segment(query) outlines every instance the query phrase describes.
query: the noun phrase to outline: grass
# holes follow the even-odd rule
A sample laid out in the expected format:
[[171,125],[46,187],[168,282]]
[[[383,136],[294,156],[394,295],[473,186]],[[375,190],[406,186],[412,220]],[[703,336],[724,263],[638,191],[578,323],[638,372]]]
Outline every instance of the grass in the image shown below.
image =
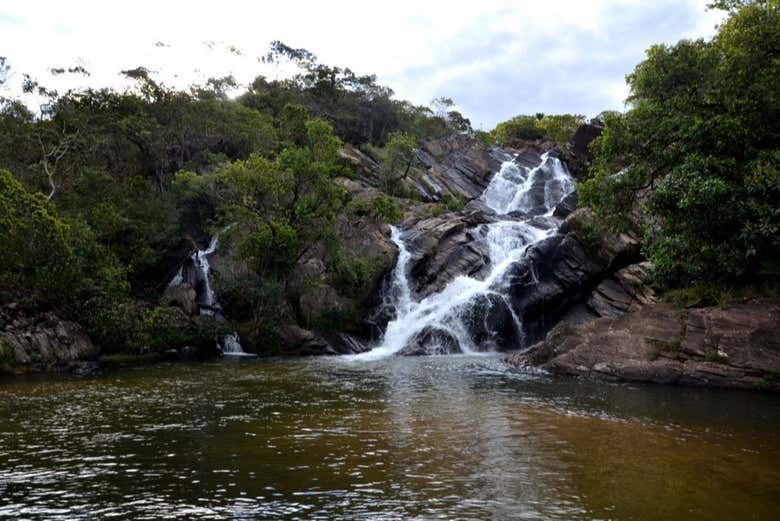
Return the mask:
[[689,308],[717,306],[724,309],[736,301],[757,298],[780,298],[780,284],[768,283],[747,284],[740,286],[729,286],[713,284],[701,284],[684,288],[679,288],[666,291],[661,298],[662,301],[672,303],[680,308]]
[[667,354],[675,358],[679,355],[681,347],[681,339],[676,337],[668,341],[652,338],[646,338],[647,341],[654,346],[647,358],[651,361],[654,361],[661,357],[662,354]]

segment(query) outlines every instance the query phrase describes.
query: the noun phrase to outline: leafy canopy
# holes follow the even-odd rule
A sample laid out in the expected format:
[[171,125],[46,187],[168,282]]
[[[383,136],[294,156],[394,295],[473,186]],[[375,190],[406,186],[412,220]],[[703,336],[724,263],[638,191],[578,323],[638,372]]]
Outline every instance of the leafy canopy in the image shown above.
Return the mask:
[[702,282],[737,282],[776,277],[780,269],[780,118],[780,14],[777,2],[743,2],[723,1],[715,4],[732,12],[712,41],[684,40],[673,46],[657,45],[647,50],[647,57],[628,77],[631,109],[624,114],[606,114],[604,132],[595,144],[596,159],[588,181],[580,187],[582,200],[613,226],[624,227],[630,222],[633,207],[647,213],[644,247],[649,258],[655,262],[661,281],[676,287]]

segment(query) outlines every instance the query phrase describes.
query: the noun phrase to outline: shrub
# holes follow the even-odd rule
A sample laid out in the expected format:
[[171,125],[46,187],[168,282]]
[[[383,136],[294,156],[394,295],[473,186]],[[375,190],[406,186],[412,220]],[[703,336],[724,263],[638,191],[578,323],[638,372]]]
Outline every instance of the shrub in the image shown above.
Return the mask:
[[393,197],[382,195],[374,198],[370,204],[370,213],[373,218],[381,222],[388,223],[394,223],[399,221],[403,218],[403,214]]

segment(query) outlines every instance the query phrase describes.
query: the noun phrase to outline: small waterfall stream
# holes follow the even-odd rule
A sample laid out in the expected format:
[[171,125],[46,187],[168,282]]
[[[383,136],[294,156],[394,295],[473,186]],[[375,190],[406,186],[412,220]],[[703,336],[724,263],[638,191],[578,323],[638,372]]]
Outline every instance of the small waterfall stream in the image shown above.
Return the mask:
[[[199,314],[212,316],[221,321],[227,321],[222,313],[222,309],[211,284],[210,275],[211,267],[208,258],[215,253],[219,243],[219,237],[233,225],[230,225],[214,235],[210,240],[209,245],[206,250],[197,250],[190,257],[193,266],[198,272],[197,280],[201,281],[203,290],[199,291],[198,298]],[[224,356],[255,356],[244,352],[238,333],[234,331],[226,335],[219,344],[219,348]],[[170,282],[169,287],[177,286],[185,282],[184,266],[182,266]]]
[[371,351],[356,356],[365,359],[374,359],[399,353],[412,342],[422,336],[427,354],[453,352],[453,338],[457,343],[455,351],[467,353],[486,350],[475,338],[472,325],[476,315],[487,327],[485,303],[502,302],[511,315],[517,331],[522,331],[522,325],[513,310],[506,291],[504,276],[509,267],[521,259],[528,248],[555,233],[560,223],[553,215],[555,207],[563,198],[575,189],[574,181],[563,163],[551,154],[543,154],[539,164],[533,167],[524,166],[514,159],[506,161],[482,194],[481,201],[501,218],[496,222],[480,226],[489,253],[490,271],[486,276],[479,278],[460,276],[449,282],[445,288],[418,301],[413,300],[409,277],[410,255],[400,229],[393,227],[391,240],[399,249],[399,255],[388,293],[393,300],[390,304],[395,311],[395,318],[388,323],[382,343]]

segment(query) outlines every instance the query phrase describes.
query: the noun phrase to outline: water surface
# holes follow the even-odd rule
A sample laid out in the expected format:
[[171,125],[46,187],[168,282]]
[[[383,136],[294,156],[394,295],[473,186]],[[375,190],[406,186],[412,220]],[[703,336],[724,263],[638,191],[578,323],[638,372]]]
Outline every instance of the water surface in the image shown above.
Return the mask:
[[291,360],[232,360],[190,365],[176,364],[121,370],[90,378],[48,376],[0,380],[0,519],[67,519],[102,518],[127,519],[191,518],[208,519],[671,519],[780,520],[780,401],[772,395],[673,388],[598,384],[530,375],[509,370],[496,356],[447,356],[357,361],[342,358]]

